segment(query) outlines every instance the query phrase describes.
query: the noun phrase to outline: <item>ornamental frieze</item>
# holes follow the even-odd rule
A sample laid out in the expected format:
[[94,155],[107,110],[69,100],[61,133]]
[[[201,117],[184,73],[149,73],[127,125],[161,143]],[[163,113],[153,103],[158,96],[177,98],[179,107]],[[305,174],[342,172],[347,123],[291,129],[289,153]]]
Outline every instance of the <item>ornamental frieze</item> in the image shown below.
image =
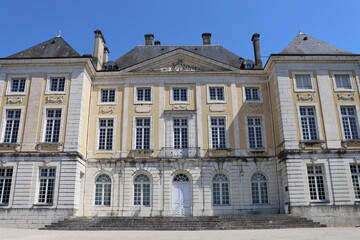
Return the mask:
[[350,93],[352,94],[347,94],[347,96],[344,94],[339,93],[337,94],[338,100],[350,101],[354,101],[355,96],[353,95],[355,94]]
[[314,94],[313,93],[309,93],[305,95],[307,96],[304,96],[299,93],[295,96],[297,96],[297,100],[300,101],[313,101],[314,98]]
[[55,98],[54,98],[50,96],[46,96],[45,101],[47,103],[57,103],[59,104],[63,103],[63,96],[59,96]]
[[23,97],[11,98],[13,97],[7,97],[6,102],[8,104],[19,104],[23,102]]
[[208,69],[204,69],[196,66],[183,63],[183,61],[182,59],[178,59],[178,60],[168,65],[162,67],[150,69],[150,71],[157,72],[194,72],[205,71],[209,71]]

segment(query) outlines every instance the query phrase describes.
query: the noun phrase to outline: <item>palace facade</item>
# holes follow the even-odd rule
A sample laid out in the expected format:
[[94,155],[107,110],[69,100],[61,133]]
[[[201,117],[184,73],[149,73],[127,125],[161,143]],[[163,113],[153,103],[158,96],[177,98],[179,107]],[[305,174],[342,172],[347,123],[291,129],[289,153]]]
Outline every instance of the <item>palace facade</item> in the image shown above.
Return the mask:
[[94,55],[80,55],[59,36],[0,60],[0,226],[39,227],[57,220],[74,216],[201,216],[265,214],[271,213],[299,215],[330,225],[357,225],[360,219],[360,149],[359,124],[360,56],[338,48],[300,32],[280,53],[271,55],[264,67],[261,60],[259,34],[252,35],[255,60],[246,60],[218,45],[211,44],[211,33],[202,34],[203,45],[183,46],[161,45],[152,34],[145,34],[145,45],[139,45],[114,61],[108,61],[109,50],[101,30],[95,30]]

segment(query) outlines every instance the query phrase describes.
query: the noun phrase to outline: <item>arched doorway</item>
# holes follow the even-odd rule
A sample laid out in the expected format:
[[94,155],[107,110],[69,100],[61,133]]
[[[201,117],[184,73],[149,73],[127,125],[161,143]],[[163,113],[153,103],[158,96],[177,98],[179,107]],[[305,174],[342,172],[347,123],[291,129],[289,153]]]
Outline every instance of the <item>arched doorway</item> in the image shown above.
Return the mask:
[[173,215],[176,216],[190,216],[191,214],[191,194],[190,181],[188,177],[184,174],[180,173],[175,176],[173,180],[172,187],[172,207]]

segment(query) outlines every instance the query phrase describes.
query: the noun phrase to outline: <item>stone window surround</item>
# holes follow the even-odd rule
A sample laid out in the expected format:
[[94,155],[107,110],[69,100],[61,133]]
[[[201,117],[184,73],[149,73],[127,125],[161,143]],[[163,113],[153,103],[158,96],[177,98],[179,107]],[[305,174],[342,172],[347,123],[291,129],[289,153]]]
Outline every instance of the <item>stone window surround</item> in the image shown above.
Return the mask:
[[[331,75],[333,83],[334,91],[335,92],[354,92],[355,90],[353,80],[353,72],[351,71],[331,71]],[[349,75],[350,85],[351,83],[351,89],[347,89],[339,88],[336,87],[336,83],[335,76],[337,75]]]
[[[262,103],[263,101],[262,86],[259,84],[245,84],[243,85],[242,86],[242,92],[243,102],[248,103]],[[245,89],[248,88],[258,88],[258,90],[259,100],[246,100],[246,96]]]
[[340,125],[341,131],[341,138],[343,141],[347,141],[349,139],[345,139],[345,136],[344,131],[342,118],[341,111],[341,107],[354,107],[356,111],[356,116],[355,114],[356,119],[357,127],[358,134],[360,135],[360,128],[359,121],[360,117],[359,106],[357,103],[337,103],[338,117]]
[[[153,181],[152,174],[148,172],[143,170],[144,171],[138,171],[133,174],[132,179],[132,190],[131,197],[132,207],[135,208],[149,208],[153,207]],[[147,176],[149,178],[150,192],[149,201],[149,205],[135,205],[134,202],[135,184],[136,184],[135,179],[137,176],[142,175],[142,174]]]
[[[150,150],[154,149],[153,143],[154,145],[153,128],[153,116],[151,115],[133,115],[132,124],[132,150],[140,151],[149,150]],[[150,148],[148,149],[136,149],[136,130],[137,126],[136,125],[136,119],[138,118],[149,118],[150,120]]]
[[[314,72],[310,71],[293,71],[292,74],[292,78],[293,82],[294,92],[315,92],[315,79]],[[297,88],[296,81],[296,75],[310,75],[311,85],[312,83],[312,89],[301,89]]]
[[[134,94],[133,99],[134,104],[153,104],[154,97],[154,93],[153,86],[149,85],[136,85],[132,88],[134,89],[133,96]],[[137,89],[140,88],[150,88],[151,100],[149,101],[142,101],[137,99]]]
[[[47,95],[51,94],[56,95],[65,95],[67,90],[68,81],[69,77],[69,74],[48,74],[47,77],[46,83],[46,87],[45,94]],[[64,91],[52,91],[50,90],[51,82],[50,80],[53,78],[65,78]]]
[[[190,95],[190,85],[171,85],[169,86],[170,90],[170,104],[190,104],[191,100]],[[185,89],[186,87],[187,91],[187,101],[177,101],[173,100],[173,92],[174,88],[180,88]]]
[[[95,154],[100,153],[115,153],[116,145],[116,141],[117,137],[116,134],[117,128],[116,130],[117,122],[117,116],[115,115],[107,115],[105,116],[97,116],[96,119],[96,128],[95,147]],[[100,129],[99,125],[100,121],[100,119],[112,119],[113,121],[113,137],[112,146],[112,150],[108,150],[104,149],[104,150],[99,149],[99,145]]]
[[7,204],[0,204],[0,208],[2,209],[11,208],[13,204],[14,195],[15,187],[16,183],[15,182],[17,174],[18,169],[17,168],[17,163],[12,161],[13,162],[6,162],[6,164],[0,165],[0,168],[12,168],[13,170],[11,186],[9,199],[9,203]]
[[209,149],[218,150],[222,150],[220,149],[213,149],[212,146],[213,146],[212,141],[211,118],[225,118],[225,149],[229,149],[230,147],[230,137],[229,132],[228,115],[226,114],[208,114],[208,138],[209,143],[208,147]]
[[[8,81],[7,82],[6,95],[26,95],[28,91],[29,87],[29,83],[30,79],[31,76],[28,74],[12,74],[7,76]],[[21,79],[25,78],[25,87],[24,92],[12,92],[10,91],[11,87],[11,83],[12,79]]]
[[[245,124],[246,142],[246,148],[247,152],[256,151],[266,151],[267,147],[266,135],[266,131],[264,119],[263,114],[245,114],[244,117]],[[248,118],[261,118],[262,139],[263,147],[264,148],[254,148],[256,149],[250,148],[249,138],[248,123]]]
[[[20,143],[23,135],[24,118],[25,114],[25,106],[7,106],[3,107],[2,119],[0,128],[1,130],[1,143],[4,143],[4,139],[6,123],[6,114],[8,110],[20,110],[21,112],[20,119],[20,123],[18,135],[17,143]],[[9,144],[11,144],[10,142]]]
[[38,142],[44,143],[45,141],[46,128],[47,118],[47,110],[53,110],[51,109],[57,110],[61,110],[61,115],[60,130],[59,139],[59,143],[61,143],[64,138],[64,131],[65,125],[64,127],[65,115],[65,106],[49,106],[47,105],[43,107],[42,119],[40,137],[40,141]]
[[[212,205],[214,208],[219,207],[226,207],[231,206],[232,199],[231,198],[232,194],[231,193],[232,187],[230,178],[230,174],[224,171],[216,171],[210,176],[211,182],[211,197]],[[214,191],[213,187],[214,181],[214,177],[218,174],[222,174],[226,176],[228,181],[227,180],[228,187],[229,203],[227,204],[214,204],[213,197]]]
[[[117,103],[118,95],[117,97],[118,93],[118,86],[99,86],[98,93],[98,100],[97,105],[116,105]],[[115,97],[114,102],[102,102],[102,90],[115,90]]]
[[[206,85],[207,97],[207,101],[208,105],[210,103],[227,103],[227,102],[226,85],[224,84],[208,84]],[[211,87],[222,88],[223,88],[224,100],[211,100],[210,97],[210,89]]]
[[319,105],[318,103],[296,103],[296,107],[297,113],[298,123],[300,136],[301,142],[302,140],[307,141],[311,141],[309,140],[304,140],[302,131],[301,122],[300,107],[313,107],[315,110],[315,114],[316,122],[317,132],[319,139],[314,141],[319,141],[323,140],[324,136],[323,138],[322,126],[320,120],[322,119],[318,116],[320,116]]

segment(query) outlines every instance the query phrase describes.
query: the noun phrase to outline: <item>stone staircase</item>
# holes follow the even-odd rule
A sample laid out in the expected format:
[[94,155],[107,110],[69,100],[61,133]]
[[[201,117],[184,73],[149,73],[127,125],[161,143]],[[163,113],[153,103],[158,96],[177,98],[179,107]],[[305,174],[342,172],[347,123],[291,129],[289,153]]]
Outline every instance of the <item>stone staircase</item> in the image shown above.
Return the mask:
[[219,230],[242,229],[268,229],[291,228],[306,228],[327,227],[325,225],[295,216],[276,214],[271,215],[252,215],[230,216],[196,217],[74,217],[48,225],[40,230],[83,230],[90,231],[113,230],[159,230],[176,231],[199,230]]

